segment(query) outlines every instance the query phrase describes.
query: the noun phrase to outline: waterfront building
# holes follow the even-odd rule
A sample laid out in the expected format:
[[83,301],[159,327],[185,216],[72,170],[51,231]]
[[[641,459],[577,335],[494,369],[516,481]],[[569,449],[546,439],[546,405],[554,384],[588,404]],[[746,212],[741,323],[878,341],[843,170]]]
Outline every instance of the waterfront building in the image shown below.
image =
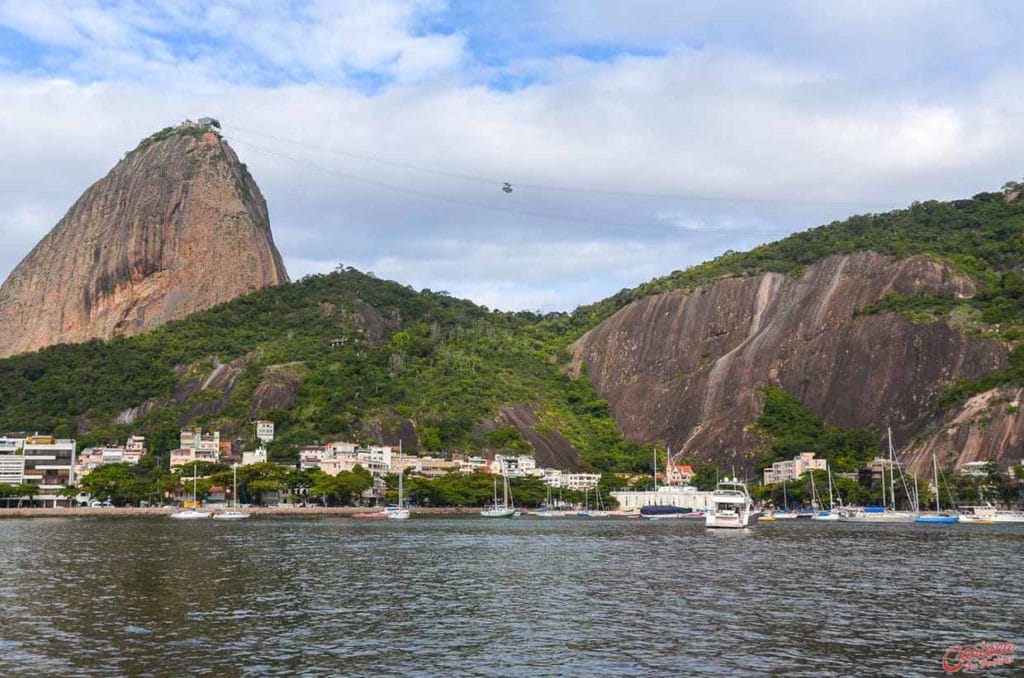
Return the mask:
[[706,492],[698,491],[694,486],[661,486],[655,491],[620,490],[611,492],[611,496],[618,501],[621,510],[638,510],[645,506],[671,506],[693,510],[706,510],[712,507],[712,492]]
[[511,478],[522,477],[528,475],[537,475],[537,467],[535,457],[528,455],[520,455],[514,456],[508,455],[496,454],[494,460],[491,465],[491,472]]
[[45,505],[52,501],[54,508],[61,502],[67,501],[58,496],[59,491],[76,484],[75,467],[76,441],[71,439],[56,439],[51,436],[37,436],[26,437],[23,449],[24,466],[22,483],[38,485],[39,492],[32,500],[41,502]]
[[273,442],[275,433],[275,426],[273,422],[268,420],[259,420],[255,422],[256,434],[256,438],[264,444],[267,444]]
[[561,469],[543,468],[542,471],[542,477],[545,484],[554,488],[560,488],[565,487],[564,481],[566,475]]
[[0,484],[13,485],[17,485],[21,484],[24,476],[24,469],[25,459],[20,447],[17,452],[4,453],[0,453]]
[[826,470],[828,461],[824,459],[816,459],[814,452],[802,452],[791,460],[772,463],[772,467],[764,469],[764,484],[773,484],[797,479],[807,471],[817,469]]
[[592,473],[570,473],[568,474],[563,474],[564,484],[561,486],[571,490],[580,491],[592,489],[596,487],[600,479],[600,474]]

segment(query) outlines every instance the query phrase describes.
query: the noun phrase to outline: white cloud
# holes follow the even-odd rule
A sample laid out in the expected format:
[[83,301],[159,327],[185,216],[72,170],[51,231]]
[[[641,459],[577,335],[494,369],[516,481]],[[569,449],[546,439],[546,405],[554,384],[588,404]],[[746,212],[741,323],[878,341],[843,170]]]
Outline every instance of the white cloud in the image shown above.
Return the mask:
[[[493,307],[563,309],[599,299],[627,285],[769,239],[756,233],[792,231],[872,208],[841,204],[777,204],[771,200],[904,204],[918,198],[968,196],[1019,176],[1024,143],[1016,133],[1024,106],[1017,95],[1024,81],[1012,57],[973,65],[979,76],[947,90],[898,89],[879,72],[873,82],[802,32],[792,37],[802,50],[821,50],[821,60],[786,51],[744,49],[723,38],[719,44],[676,45],[660,54],[594,60],[571,54],[527,55],[502,67],[474,62],[472,28],[429,34],[416,22],[440,6],[432,3],[369,2],[292,7],[267,6],[254,15],[244,4],[224,1],[201,5],[85,4],[0,3],[0,23],[77,54],[62,76],[0,73],[0,232],[9,246],[0,250],[2,278],[86,188],[141,138],[165,125],[207,114],[218,116],[268,198],[275,237],[293,276],[333,269],[339,261],[420,287],[449,290]],[[566,27],[542,13],[546,31],[665,44],[707,21],[707,9],[691,6],[680,15],[616,22],[612,9]],[[237,127],[322,147],[437,167],[492,180],[483,183],[419,172],[259,137]],[[765,198],[769,202],[689,201],[542,190],[528,184],[639,192]],[[511,91],[492,90],[478,79],[499,72],[541,74],[536,83]],[[188,25],[201,39],[188,49],[154,37],[161,27]],[[369,96],[348,78],[367,69],[392,80]],[[353,176],[455,201],[434,201],[361,183]],[[800,3],[803,19],[837,30],[835,18],[817,16]],[[878,27],[878,52],[894,52],[890,27]],[[571,215],[562,223],[503,209]],[[906,10],[892,18],[903,28],[923,15]],[[964,26],[973,33],[988,25],[972,11]],[[267,81],[272,71],[302,74],[293,80]],[[905,38],[925,53],[928,44],[914,32]],[[721,33],[746,35],[749,29],[727,24]],[[852,22],[870,31],[873,13]],[[510,196],[498,188],[506,179],[517,186]],[[570,6],[561,19],[576,21]]]

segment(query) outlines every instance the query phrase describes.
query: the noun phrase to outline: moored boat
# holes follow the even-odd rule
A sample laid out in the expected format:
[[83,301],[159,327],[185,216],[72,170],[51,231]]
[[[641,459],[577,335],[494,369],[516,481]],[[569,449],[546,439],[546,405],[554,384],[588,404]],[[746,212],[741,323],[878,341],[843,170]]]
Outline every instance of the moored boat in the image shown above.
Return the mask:
[[213,514],[213,518],[219,520],[233,520],[248,519],[251,515],[238,510],[237,470],[238,463],[232,465],[233,471],[233,509]]
[[693,512],[689,509],[672,505],[647,505],[640,508],[640,517],[646,519],[659,519],[682,518],[687,516]]
[[712,496],[712,507],[705,518],[705,527],[710,528],[740,529],[750,527],[757,523],[760,513],[755,508],[745,484],[736,478],[727,478],[719,482]]
[[494,479],[494,503],[492,508],[482,510],[479,515],[484,518],[511,518],[518,515],[518,511],[514,508],[514,504],[511,495],[508,478],[503,475],[503,501],[499,504],[497,493],[497,478]]
[[200,511],[195,508],[189,508],[170,514],[169,517],[173,519],[184,520],[206,519],[211,517],[211,512]]

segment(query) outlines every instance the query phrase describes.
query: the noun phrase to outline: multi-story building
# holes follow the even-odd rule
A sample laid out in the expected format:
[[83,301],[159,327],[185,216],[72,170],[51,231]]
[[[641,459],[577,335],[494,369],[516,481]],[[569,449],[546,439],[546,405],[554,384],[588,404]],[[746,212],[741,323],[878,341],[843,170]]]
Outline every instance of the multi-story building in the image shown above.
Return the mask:
[[170,467],[172,468],[188,464],[199,462],[209,462],[214,463],[219,462],[220,458],[219,451],[202,450],[193,448],[174,449],[170,453]]
[[459,466],[459,471],[463,473],[472,473],[481,471],[490,472],[490,462],[485,458],[478,456],[455,456],[454,460],[458,462]]
[[688,464],[682,464],[678,465],[670,465],[665,475],[665,483],[671,485],[684,485],[688,484],[694,475],[692,466]]
[[45,504],[52,501],[54,507],[62,500],[57,494],[60,490],[76,484],[75,469],[76,441],[68,439],[56,439],[50,436],[30,436],[25,439],[23,450],[24,464],[23,483],[37,485],[40,492],[32,499]]
[[102,465],[117,464],[137,465],[146,452],[144,436],[132,436],[125,446],[112,445],[95,448],[86,448],[76,455],[75,475],[79,481],[84,475]]
[[544,484],[554,488],[561,488],[565,486],[564,483],[566,475],[564,472],[558,469],[546,468],[542,468]]
[[804,473],[810,470],[819,469],[823,470],[827,468],[827,459],[816,459],[814,452],[802,452],[791,460],[772,463],[772,467],[764,469],[764,484],[773,484],[797,479]]
[[460,462],[452,460],[430,457],[423,457],[419,459],[419,466],[417,473],[426,478],[431,479],[441,477],[460,470]]
[[180,449],[192,449],[198,452],[213,453],[219,457],[221,449],[220,432],[218,431],[204,433],[202,428],[197,427],[195,428],[185,428],[180,430]]
[[256,438],[265,444],[273,442],[275,434],[275,427],[274,422],[267,420],[259,420],[255,422]]
[[600,474],[592,473],[571,473],[567,474],[563,474],[564,485],[567,489],[579,491],[592,489],[596,487],[600,479]]
[[10,454],[18,452],[23,449],[25,442],[25,438],[20,438],[0,437],[0,454]]
[[138,435],[132,435],[127,441],[125,447],[125,456],[139,459],[147,453],[146,440],[144,436]]
[[25,438],[17,438],[0,437],[0,484],[13,485],[18,485],[22,483],[24,472],[24,459],[23,450]]
[[7,453],[0,453],[0,484],[11,485],[21,485],[24,475],[25,458],[20,448],[17,452]]
[[494,460],[491,465],[491,469],[493,473],[502,475],[510,478],[521,477],[528,475],[540,475],[537,471],[536,461],[534,457],[527,455],[520,455],[516,456],[496,454]]

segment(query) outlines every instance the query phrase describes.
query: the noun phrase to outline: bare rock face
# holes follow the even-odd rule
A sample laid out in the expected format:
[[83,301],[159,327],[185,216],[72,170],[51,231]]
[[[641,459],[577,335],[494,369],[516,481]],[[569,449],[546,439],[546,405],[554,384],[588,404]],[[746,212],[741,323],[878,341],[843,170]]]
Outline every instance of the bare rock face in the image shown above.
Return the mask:
[[234,298],[242,294],[289,280],[272,238],[266,204],[254,180],[232,150],[214,131],[184,124],[149,137],[82,195],[65,216],[15,269],[0,288],[0,358],[50,345],[138,333]]
[[1020,411],[1024,388],[1004,387],[978,394],[961,406],[945,413],[936,426],[930,428],[917,438],[903,457],[911,473],[927,478],[932,471],[932,454],[941,466],[958,468],[969,462],[994,461],[1002,466],[1022,463],[1024,459],[1024,414]]
[[944,323],[916,324],[896,314],[857,316],[854,312],[891,292],[970,296],[975,292],[972,282],[956,275],[949,267],[919,256],[899,261],[869,252],[822,259],[797,280],[773,273],[728,279],[692,291],[678,290],[634,301],[579,339],[572,347],[576,372],[585,365],[598,392],[610,402],[612,413],[628,438],[642,442],[668,441],[673,451],[695,457],[725,460],[746,455],[764,444],[749,425],[761,414],[763,385],[781,386],[829,423],[845,427],[892,425],[900,443],[922,428],[939,395],[953,380],[976,378],[1005,364],[1007,350],[999,343],[968,339]]

